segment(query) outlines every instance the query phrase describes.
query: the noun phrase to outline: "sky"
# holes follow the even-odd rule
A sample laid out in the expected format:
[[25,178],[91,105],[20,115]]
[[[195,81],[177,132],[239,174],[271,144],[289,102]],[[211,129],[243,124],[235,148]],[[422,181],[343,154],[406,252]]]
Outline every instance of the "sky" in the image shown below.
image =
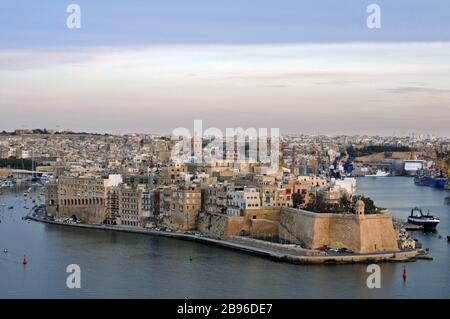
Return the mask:
[[[418,132],[450,136],[450,2],[433,0],[361,1],[357,0],[279,1],[256,0],[224,1],[191,0],[139,1],[60,1],[6,1],[1,2],[0,13],[0,131],[34,127],[99,132],[138,132],[169,133],[177,127],[192,128],[194,119],[203,120],[203,127],[276,127],[285,133],[353,134],[358,133],[391,135]],[[381,29],[370,29],[366,27],[367,5],[377,3],[381,9]],[[81,29],[68,29],[66,8],[72,2],[81,7]]]

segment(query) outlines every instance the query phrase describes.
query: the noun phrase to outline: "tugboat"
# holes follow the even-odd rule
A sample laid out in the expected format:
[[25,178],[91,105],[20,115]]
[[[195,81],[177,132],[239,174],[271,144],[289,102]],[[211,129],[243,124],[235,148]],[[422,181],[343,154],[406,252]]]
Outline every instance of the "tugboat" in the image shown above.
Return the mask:
[[414,179],[414,183],[417,185],[423,186],[427,186],[437,188],[443,188],[446,186],[447,182],[447,178],[444,178],[442,170],[439,175],[440,176],[437,176],[433,175],[426,171],[420,170],[422,171],[418,171],[417,175]]
[[[425,216],[422,211],[422,210],[417,207],[416,207],[411,210],[411,214],[408,218],[408,223],[420,226],[422,226],[424,230],[434,230],[440,221],[440,219],[429,214],[429,211]],[[417,212],[420,214],[415,214],[415,212]]]

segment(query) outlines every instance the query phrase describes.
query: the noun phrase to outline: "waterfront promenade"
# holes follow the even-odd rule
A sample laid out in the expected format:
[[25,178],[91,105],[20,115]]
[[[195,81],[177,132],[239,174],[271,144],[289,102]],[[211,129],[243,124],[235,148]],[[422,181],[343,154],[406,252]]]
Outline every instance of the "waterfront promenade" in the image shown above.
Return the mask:
[[404,262],[411,261],[415,261],[422,254],[417,250],[408,250],[366,254],[348,254],[344,253],[332,254],[284,245],[243,237],[233,237],[225,239],[218,239],[177,232],[173,232],[114,225],[82,224],[71,223],[49,220],[33,214],[33,209],[26,216],[27,219],[39,222],[61,226],[112,231],[126,232],[139,234],[168,237],[176,239],[192,241],[205,244],[217,246],[267,258],[276,261],[297,264],[331,264],[354,263]]

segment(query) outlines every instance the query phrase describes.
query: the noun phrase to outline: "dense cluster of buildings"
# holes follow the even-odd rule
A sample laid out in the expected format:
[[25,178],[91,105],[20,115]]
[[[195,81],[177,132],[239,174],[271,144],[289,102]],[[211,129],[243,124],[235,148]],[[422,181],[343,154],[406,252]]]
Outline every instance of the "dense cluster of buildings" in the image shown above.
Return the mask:
[[[50,173],[55,177],[46,187],[46,207],[48,214],[62,220],[72,218],[88,223],[118,225],[129,227],[168,227],[181,231],[201,229],[217,236],[255,234],[269,234],[311,246],[314,240],[296,232],[303,227],[297,224],[310,218],[309,213],[320,214],[322,209],[332,209],[347,217],[336,220],[346,229],[344,222],[359,225],[382,222],[384,230],[370,236],[377,244],[365,243],[360,250],[377,250],[392,249],[392,238],[386,246],[380,236],[394,236],[394,231],[384,210],[361,213],[361,199],[356,198],[356,180],[352,177],[345,177],[344,163],[349,160],[348,148],[359,149],[372,145],[387,145],[407,146],[414,150],[416,157],[403,160],[436,160],[436,154],[444,154],[450,150],[450,141],[444,139],[388,138],[357,136],[352,137],[340,136],[336,137],[295,135],[282,136],[280,145],[279,166],[274,169],[250,157],[243,161],[235,161],[237,150],[227,149],[223,158],[205,162],[193,156],[181,161],[174,161],[172,151],[177,141],[171,137],[145,134],[123,135],[106,135],[46,132],[22,132],[0,135],[0,158],[31,158],[38,163],[36,170]],[[328,235],[322,237],[336,245],[352,246],[342,238],[337,241]],[[355,171],[367,165],[362,155],[363,161],[352,160]],[[322,219],[314,219],[312,227],[314,231],[314,223],[324,222],[325,214]],[[384,165],[385,157],[375,165]],[[317,245],[325,243],[318,239]]]

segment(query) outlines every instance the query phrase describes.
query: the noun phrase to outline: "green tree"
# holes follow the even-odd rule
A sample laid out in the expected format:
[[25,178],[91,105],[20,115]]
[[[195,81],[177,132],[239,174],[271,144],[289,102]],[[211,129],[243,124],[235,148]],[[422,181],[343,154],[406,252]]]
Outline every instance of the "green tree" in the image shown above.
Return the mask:
[[292,196],[293,206],[294,208],[298,208],[300,205],[304,203],[304,195],[299,193],[294,193]]

